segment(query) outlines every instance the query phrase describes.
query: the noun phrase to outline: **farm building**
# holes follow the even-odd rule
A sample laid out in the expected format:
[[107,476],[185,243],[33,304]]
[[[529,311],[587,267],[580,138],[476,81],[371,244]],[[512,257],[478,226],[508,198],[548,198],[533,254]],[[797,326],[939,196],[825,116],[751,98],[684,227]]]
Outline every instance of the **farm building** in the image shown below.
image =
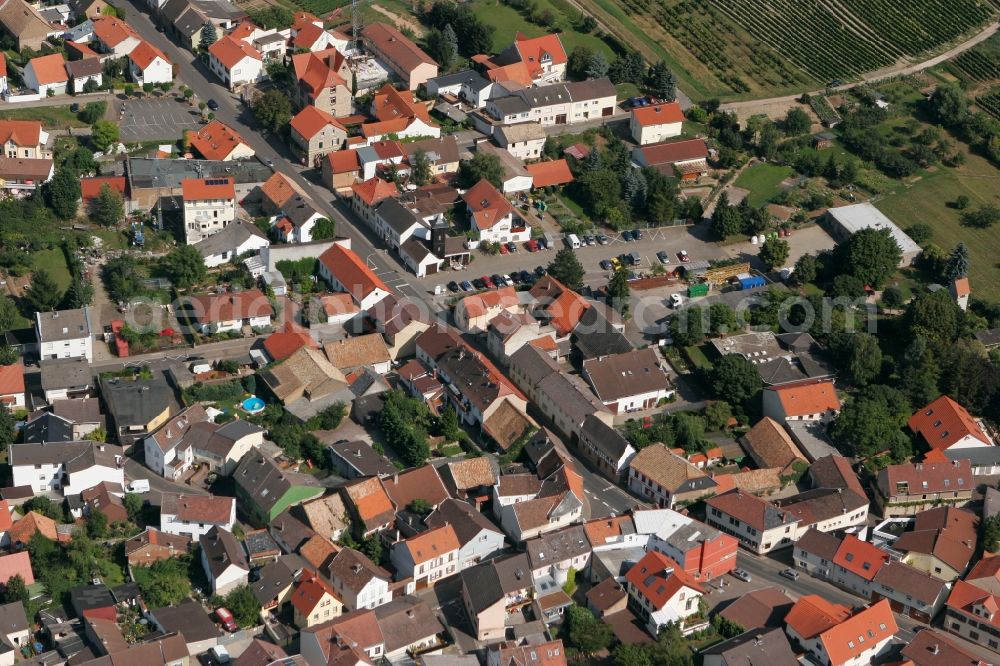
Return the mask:
[[830,208],[827,212],[831,235],[839,242],[845,242],[855,233],[863,229],[871,228],[876,229],[888,229],[900,248],[901,252],[900,267],[908,266],[912,264],[921,251],[920,246],[872,204],[866,202],[840,207]]

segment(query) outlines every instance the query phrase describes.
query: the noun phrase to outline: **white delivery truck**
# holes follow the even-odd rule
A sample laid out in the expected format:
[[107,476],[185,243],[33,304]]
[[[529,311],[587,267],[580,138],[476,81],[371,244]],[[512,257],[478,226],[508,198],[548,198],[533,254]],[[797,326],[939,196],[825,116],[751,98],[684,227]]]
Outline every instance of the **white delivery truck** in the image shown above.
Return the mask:
[[566,238],[567,243],[571,248],[576,249],[581,247],[581,243],[579,237],[575,234],[568,234]]

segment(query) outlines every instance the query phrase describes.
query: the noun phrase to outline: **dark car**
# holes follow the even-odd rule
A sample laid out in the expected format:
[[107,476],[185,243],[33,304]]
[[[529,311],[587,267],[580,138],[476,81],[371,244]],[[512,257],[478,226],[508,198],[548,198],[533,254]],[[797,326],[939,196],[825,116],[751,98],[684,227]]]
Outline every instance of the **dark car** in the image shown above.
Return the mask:
[[502,276],[498,274],[494,274],[490,276],[490,278],[494,285],[499,288],[506,285],[506,282]]
[[601,245],[604,245],[608,244],[609,240],[607,236],[603,234],[599,234],[596,238],[597,242]]
[[452,281],[447,284],[447,288],[452,292],[457,292],[461,289],[456,281]]
[[516,244],[513,242],[509,242],[506,244],[508,249],[510,253],[514,253],[518,252]]
[[623,232],[622,232],[621,236],[623,240],[627,242],[631,242],[634,238],[632,232],[628,230],[627,230]]
[[663,264],[669,264],[669,255],[665,250],[661,250],[656,253],[658,260]]
[[476,289],[484,289],[485,287],[485,283],[483,279],[481,278],[475,278],[472,282],[472,283]]
[[79,104],[74,102],[70,106],[70,111],[73,113],[77,113],[79,112],[80,108]]
[[643,233],[641,230],[637,229],[632,232],[632,234],[634,239],[637,240],[641,240],[643,237]]
[[463,291],[468,292],[474,290],[474,285],[467,280],[462,281],[460,285]]
[[522,283],[530,284],[534,283],[535,279],[535,275],[526,270],[522,270],[519,275]]
[[613,266],[610,260],[604,259],[606,260],[601,260],[599,264],[602,270],[612,270]]
[[206,104],[207,106],[210,110],[215,111],[219,109],[219,105],[217,101],[213,99],[209,99]]
[[535,270],[535,274],[539,277],[545,276],[547,272],[545,268],[542,266],[538,266]]
[[513,271],[510,275],[511,280],[515,286],[516,285],[520,284],[522,281],[520,273],[517,271]]

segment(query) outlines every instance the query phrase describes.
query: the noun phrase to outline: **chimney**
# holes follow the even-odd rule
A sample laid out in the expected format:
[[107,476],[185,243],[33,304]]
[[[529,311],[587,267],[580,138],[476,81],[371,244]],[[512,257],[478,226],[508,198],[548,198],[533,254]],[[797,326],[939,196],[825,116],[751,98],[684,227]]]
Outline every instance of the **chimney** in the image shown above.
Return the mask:
[[937,655],[939,654],[939,644],[935,644],[931,646],[930,650],[932,654]]

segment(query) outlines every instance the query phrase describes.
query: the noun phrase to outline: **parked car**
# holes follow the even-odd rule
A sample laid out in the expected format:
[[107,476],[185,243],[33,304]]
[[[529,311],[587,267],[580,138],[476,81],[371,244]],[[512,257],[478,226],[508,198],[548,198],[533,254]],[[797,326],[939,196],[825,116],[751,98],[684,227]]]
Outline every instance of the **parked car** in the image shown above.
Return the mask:
[[500,287],[505,286],[505,282],[501,274],[491,274],[490,279],[493,283],[495,287],[499,288]]
[[530,284],[534,283],[536,278],[534,274],[526,270],[522,270],[520,273],[521,282],[526,284]]
[[539,246],[538,242],[532,239],[525,242],[525,248],[530,252],[536,252],[539,250]]
[[73,113],[77,113],[79,112],[80,108],[79,104],[74,102],[70,106],[70,111]]
[[627,231],[622,232],[621,236],[623,240],[627,242],[631,242],[633,240],[633,236],[631,231],[629,230],[625,230]]
[[495,287],[495,283],[492,280],[490,276],[485,276],[485,275],[480,278],[482,282],[485,289],[491,289]]
[[509,253],[508,247],[504,244],[500,244],[499,248],[499,252],[501,255],[505,255]]
[[476,289],[485,289],[485,283],[483,278],[476,278],[472,280],[472,283]]
[[213,99],[209,99],[206,104],[206,105],[210,110],[215,111],[219,109],[219,105],[217,101]]
[[779,576],[780,575],[789,579],[793,581],[797,581],[800,576],[800,572],[794,569],[790,568],[785,568],[779,572]]
[[598,244],[602,245],[606,245],[610,242],[607,236],[603,234],[599,234],[596,238]]
[[605,259],[600,261],[600,266],[602,270],[607,270],[609,271],[613,269],[613,266],[611,261]]
[[662,264],[669,264],[669,254],[664,250],[656,252],[656,256]]
[[238,626],[232,613],[228,609],[221,607],[214,612],[219,621],[226,630],[230,632],[234,632],[238,630]]
[[510,278],[515,286],[522,282],[520,272],[515,271],[510,274]]
[[596,240],[594,236],[590,235],[585,235],[583,240],[586,244],[587,245],[591,246],[596,245]]
[[537,266],[535,270],[535,274],[539,277],[545,276],[547,272],[545,268],[542,266]]
[[536,239],[537,246],[539,250],[545,250],[550,249],[549,243],[543,238]]
[[461,289],[465,292],[469,292],[474,290],[474,285],[467,280],[460,282]]
[[513,242],[509,242],[505,245],[510,253],[516,253],[517,251],[517,247],[515,243]]
[[676,308],[683,304],[683,297],[677,293],[673,293],[670,297],[670,307]]
[[505,274],[501,276],[506,286],[513,286],[514,283],[512,278],[509,274]]
[[460,287],[458,283],[456,281],[452,281],[448,283],[447,287],[450,291],[454,293],[460,291]]
[[641,240],[643,237],[643,232],[639,229],[637,229],[632,232],[634,240]]
[[736,568],[731,572],[734,577],[745,582],[751,582],[752,578],[750,574],[745,570],[740,568]]
[[681,262],[689,262],[690,260],[688,253],[684,250],[682,250],[677,253],[677,255]]

